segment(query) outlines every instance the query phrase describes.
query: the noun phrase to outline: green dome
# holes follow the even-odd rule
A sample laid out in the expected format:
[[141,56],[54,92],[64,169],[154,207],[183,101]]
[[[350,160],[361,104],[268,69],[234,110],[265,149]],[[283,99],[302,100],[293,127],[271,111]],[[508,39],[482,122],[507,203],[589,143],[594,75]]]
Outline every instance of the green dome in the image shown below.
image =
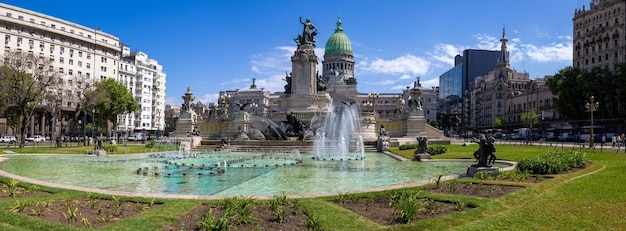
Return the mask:
[[337,23],[337,27],[335,30],[335,32],[328,40],[325,47],[325,54],[342,54],[353,55],[351,42],[349,38],[345,34],[341,25],[341,20],[339,19]]

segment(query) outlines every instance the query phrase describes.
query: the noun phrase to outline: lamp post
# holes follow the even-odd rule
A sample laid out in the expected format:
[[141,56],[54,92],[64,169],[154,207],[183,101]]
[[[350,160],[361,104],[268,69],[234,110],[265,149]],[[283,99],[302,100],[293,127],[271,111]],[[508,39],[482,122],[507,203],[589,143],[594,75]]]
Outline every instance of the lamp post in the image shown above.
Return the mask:
[[258,104],[256,103],[252,103],[251,105],[250,103],[250,108],[252,112],[252,114],[256,116],[257,114]]
[[230,94],[226,93],[220,96],[220,97],[223,108],[223,116],[224,118],[228,118],[228,102],[231,98],[232,96]]
[[368,94],[368,99],[369,97],[371,104],[372,102],[372,107],[373,113],[376,113],[376,101],[379,97],[379,93],[378,93],[375,91],[372,92]]
[[590,112],[590,125],[591,123],[589,146],[590,148],[593,147],[594,143],[594,139],[593,122],[593,112],[597,111],[597,110],[599,107],[599,102],[595,102],[595,97],[591,95],[590,100],[585,106],[588,112]]
[[371,102],[364,102],[363,105],[367,110],[369,113],[371,109],[372,110],[373,103]]
[[219,104],[217,101],[216,104],[215,102],[213,106],[214,108],[214,117],[216,120],[218,116]]
[[83,146],[86,146],[86,133],[87,117],[87,112],[83,110],[84,117],[83,120]]
[[[94,132],[95,128],[95,107],[96,106],[92,105],[92,132],[91,136],[92,140],[96,141],[95,140]],[[94,144],[95,146],[95,143]]]
[[400,114],[401,119],[404,115],[405,108],[404,108],[406,103],[404,99],[403,100],[402,96],[401,94],[396,102],[396,106],[398,109],[400,113]]

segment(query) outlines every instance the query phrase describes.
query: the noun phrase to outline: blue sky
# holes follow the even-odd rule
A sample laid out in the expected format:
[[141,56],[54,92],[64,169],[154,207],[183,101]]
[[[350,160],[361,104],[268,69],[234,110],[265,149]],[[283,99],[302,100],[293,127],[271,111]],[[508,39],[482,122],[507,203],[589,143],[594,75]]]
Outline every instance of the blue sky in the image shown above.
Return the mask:
[[177,106],[182,103],[181,97],[189,85],[196,98],[206,102],[214,102],[220,90],[247,89],[255,78],[258,87],[272,91],[282,91],[285,83],[282,79],[291,68],[290,57],[297,46],[293,40],[303,30],[298,17],[309,17],[318,28],[316,53],[322,62],[325,43],[335,30],[337,18],[341,16],[345,33],[352,42],[356,65],[355,72],[359,92],[398,93],[420,76],[425,87],[438,86],[438,76],[453,67],[453,57],[466,49],[499,50],[503,25],[506,29],[512,67],[519,71],[527,71],[534,78],[552,75],[572,63],[572,21],[574,10],[589,4],[589,0],[481,0],[477,1],[455,0],[422,1],[414,0],[383,1],[373,0],[335,1],[330,0],[306,1],[238,1],[192,1],[117,1],[78,1],[2,0],[5,3],[49,15],[92,28],[98,28],[117,37],[134,51],[140,50],[148,54],[149,58],[158,60],[167,74],[166,102]]

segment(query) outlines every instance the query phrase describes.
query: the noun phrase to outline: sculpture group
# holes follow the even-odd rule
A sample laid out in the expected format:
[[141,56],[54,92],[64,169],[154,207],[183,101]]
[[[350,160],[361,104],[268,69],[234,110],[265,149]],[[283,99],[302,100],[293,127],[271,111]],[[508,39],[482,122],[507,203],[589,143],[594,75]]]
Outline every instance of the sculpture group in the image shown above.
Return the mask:
[[474,152],[474,156],[478,161],[478,167],[490,167],[494,164],[495,164],[496,157],[495,138],[491,136],[487,138],[483,135],[482,134],[478,143],[479,144],[479,148],[478,150]]

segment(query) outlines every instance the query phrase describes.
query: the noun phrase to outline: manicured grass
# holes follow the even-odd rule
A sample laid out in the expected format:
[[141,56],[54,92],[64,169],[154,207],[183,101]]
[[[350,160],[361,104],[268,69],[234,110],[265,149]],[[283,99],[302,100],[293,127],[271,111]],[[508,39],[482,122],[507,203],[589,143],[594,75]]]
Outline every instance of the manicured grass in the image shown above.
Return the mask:
[[[383,227],[328,201],[332,198],[321,198],[301,199],[306,207],[315,211],[319,216],[326,230],[508,230],[619,230],[626,226],[626,173],[626,154],[606,149],[602,152],[583,149],[591,163],[587,168],[572,173],[556,175],[551,179],[538,184],[526,183],[527,188],[495,200],[481,198],[431,193],[423,194],[430,197],[455,201],[459,200],[478,207],[470,210],[410,224],[390,227]],[[196,200],[182,200],[160,199],[163,205],[117,222],[99,230],[160,230],[194,207],[206,201]],[[58,224],[54,224],[11,212],[8,209],[16,203],[14,198],[2,198],[0,202],[0,230],[74,230],[81,229]],[[555,147],[518,146],[497,144],[498,159],[515,161],[544,154]],[[433,156],[434,159],[472,159],[472,153],[479,147],[475,144],[466,147],[458,145],[447,145],[448,153]],[[54,192],[53,194],[27,198],[32,201],[43,200],[69,200],[83,197],[88,193],[42,187],[41,189]],[[413,150],[395,152],[408,158],[413,158]],[[366,194],[373,195],[385,194],[390,192],[374,192]],[[31,152],[41,153],[42,149],[35,149]],[[0,177],[0,181],[7,183],[8,179]],[[471,180],[463,177],[460,181]],[[56,153],[67,148],[59,148]],[[45,151],[54,152],[53,148]],[[79,148],[75,153],[81,153]],[[138,200],[142,198],[132,198]]]
[[[92,146],[74,146],[60,147],[60,148],[41,145],[42,146],[37,147],[33,146],[27,146],[24,148],[8,148],[3,150],[9,150],[16,153],[23,154],[87,154],[95,148]],[[146,147],[146,144],[139,144],[119,145],[114,145],[118,148],[116,152],[110,152],[107,154],[127,154],[140,153],[153,152],[173,150],[177,150],[177,148],[174,144],[167,147],[159,146],[160,147],[150,148]],[[4,153],[0,149],[0,154]]]

